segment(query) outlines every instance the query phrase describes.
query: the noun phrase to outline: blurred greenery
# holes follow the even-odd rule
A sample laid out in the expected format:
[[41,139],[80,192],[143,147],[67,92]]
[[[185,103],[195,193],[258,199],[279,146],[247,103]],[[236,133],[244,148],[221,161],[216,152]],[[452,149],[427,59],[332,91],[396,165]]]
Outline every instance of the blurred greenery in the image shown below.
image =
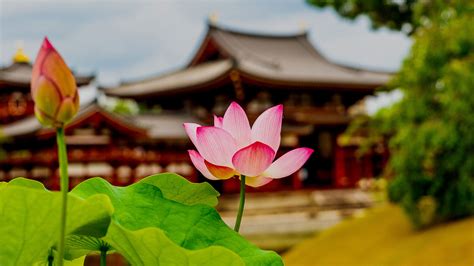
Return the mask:
[[345,18],[353,20],[363,15],[368,17],[372,23],[372,27],[376,29],[383,27],[404,32],[410,35],[414,33],[418,28],[427,26],[432,18],[439,15],[438,11],[447,7],[459,8],[472,1],[468,0],[459,1],[437,0],[430,1],[420,0],[404,0],[400,1],[386,0],[305,0],[310,4],[321,8],[328,7],[332,7],[340,15]]
[[139,110],[139,107],[137,103],[132,99],[125,99],[110,97],[108,97],[103,99],[102,102],[101,106],[105,107],[108,111],[119,114],[124,115],[134,115],[138,114]]
[[[419,24],[412,36],[414,41],[413,45],[399,72],[387,87],[392,90],[400,90],[403,94],[403,99],[391,106],[379,111],[373,119],[358,122],[356,126],[364,125],[370,127],[369,144],[379,142],[383,139],[389,139],[390,159],[388,172],[396,178],[389,186],[389,199],[402,205],[416,227],[423,227],[440,222],[474,214],[474,124],[474,1],[457,0],[453,1],[414,1],[410,8],[418,11],[413,13],[411,19]],[[363,2],[371,9],[357,9],[359,14],[367,13],[370,17],[386,15],[384,10],[370,5],[371,1],[343,1],[355,4]],[[337,4],[341,1],[323,1],[313,0],[321,5]],[[377,25],[385,25],[377,20],[373,20]]]
[[474,237],[468,235],[474,226],[474,218],[443,224],[421,231],[414,230],[399,207],[387,204],[367,211],[365,216],[345,221],[328,230],[322,232],[313,238],[302,242],[283,255],[284,264],[288,266],[296,265],[417,265],[474,265],[474,254],[472,250],[474,243]]
[[405,27],[406,31],[411,32],[419,23],[413,19],[415,11],[414,8],[416,0],[397,1],[385,0],[307,0],[308,3],[320,7],[332,7],[342,16],[349,19],[354,19],[361,15],[367,15],[371,19],[373,28],[378,28],[384,26],[397,30],[401,30]]

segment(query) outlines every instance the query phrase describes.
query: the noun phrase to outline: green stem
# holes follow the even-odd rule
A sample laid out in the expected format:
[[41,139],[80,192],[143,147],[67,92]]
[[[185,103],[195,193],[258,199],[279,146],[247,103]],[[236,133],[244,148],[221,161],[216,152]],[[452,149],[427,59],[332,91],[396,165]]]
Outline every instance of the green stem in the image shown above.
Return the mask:
[[48,257],[48,266],[53,266],[54,259],[52,250],[50,250]]
[[62,198],[61,212],[60,219],[60,235],[58,247],[57,264],[61,266],[63,265],[65,238],[66,219],[67,211],[67,194],[69,189],[68,166],[68,161],[65,140],[64,131],[64,127],[59,127],[61,128],[57,128],[56,137],[57,135],[58,156],[59,160],[60,180],[60,187]]
[[240,198],[239,207],[238,211],[234,228],[234,231],[239,232],[241,222],[244,208],[245,202],[245,177],[246,179],[245,175],[241,175],[240,194]]
[[106,266],[106,262],[107,250],[109,249],[105,248],[101,248],[100,251],[100,266]]

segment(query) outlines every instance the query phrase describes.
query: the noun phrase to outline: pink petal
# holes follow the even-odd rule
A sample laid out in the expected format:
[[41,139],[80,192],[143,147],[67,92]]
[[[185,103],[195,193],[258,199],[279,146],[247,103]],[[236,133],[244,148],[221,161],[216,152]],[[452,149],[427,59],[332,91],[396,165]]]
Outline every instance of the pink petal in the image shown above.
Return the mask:
[[197,132],[198,152],[202,155],[204,159],[211,163],[216,165],[232,167],[232,157],[237,149],[237,146],[234,139],[228,132],[223,129],[215,127],[198,127]]
[[239,148],[249,145],[251,142],[251,130],[249,122],[245,112],[240,105],[235,102],[232,102],[226,111],[223,118],[223,128],[232,135],[237,142]]
[[260,142],[256,142],[244,148],[243,148],[236,152],[232,159],[232,162],[236,170],[241,174],[248,176],[258,176],[265,170],[269,167],[273,160],[275,155],[275,153],[271,147],[267,145]]
[[224,127],[223,126],[223,118],[221,117],[217,117],[219,116],[214,115],[214,126],[220,128]]
[[45,37],[43,41],[42,45],[37,55],[34,65],[33,65],[31,82],[32,96],[34,100],[36,97],[36,88],[37,88],[42,69],[42,65],[45,59],[49,53],[53,51],[56,52],[56,51],[49,41],[47,37]]
[[309,148],[298,148],[288,152],[275,161],[271,165],[265,172],[263,175],[268,177],[275,178],[282,178],[288,176],[292,174],[301,168],[308,159],[313,152],[313,150]]
[[267,184],[273,180],[272,178],[262,177],[263,176],[259,176],[255,177],[246,177],[245,184],[252,187],[259,187]]
[[195,146],[197,149],[198,145],[196,133],[197,128],[201,126],[199,124],[191,123],[184,123],[183,125],[186,132],[188,136],[192,142]]
[[205,162],[201,155],[196,151],[194,150],[188,150],[188,153],[192,162],[197,169],[202,173],[202,175],[209,179],[214,180],[218,180],[218,178],[214,177],[209,171],[205,164]]
[[280,143],[281,135],[280,137],[282,123],[283,109],[283,105],[278,105],[268,109],[259,116],[254,123],[252,129],[252,141],[259,141],[264,143],[272,147],[275,152],[278,150]]
[[232,177],[236,174],[234,169],[224,166],[215,165],[207,161],[204,161],[205,164],[207,168],[211,174],[219,179],[223,180],[228,179]]

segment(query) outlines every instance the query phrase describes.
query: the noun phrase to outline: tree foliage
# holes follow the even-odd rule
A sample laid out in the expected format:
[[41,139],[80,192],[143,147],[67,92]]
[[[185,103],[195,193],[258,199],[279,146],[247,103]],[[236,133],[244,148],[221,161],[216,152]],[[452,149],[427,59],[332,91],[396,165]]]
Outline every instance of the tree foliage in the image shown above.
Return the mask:
[[391,156],[390,165],[397,177],[390,187],[391,199],[402,204],[416,226],[424,226],[434,223],[474,214],[474,135],[472,131],[474,127],[474,56],[474,45],[473,2],[463,4],[459,1],[451,5],[439,6],[438,15],[431,18],[429,24],[416,32],[414,44],[397,77],[393,81],[390,87],[401,89],[404,94],[403,100],[379,115],[386,129],[395,133],[390,141]]
[[353,20],[362,15],[368,16],[372,23],[372,28],[377,29],[383,26],[393,30],[403,31],[408,34],[412,34],[420,27],[426,26],[430,19],[439,15],[438,11],[449,5],[453,7],[458,6],[464,6],[469,0],[458,1],[436,0],[431,1],[415,0],[402,0],[398,1],[392,0],[306,0],[310,4],[319,7],[332,7],[340,15],[345,18]]
[[415,0],[398,1],[384,0],[307,0],[308,3],[320,7],[332,7],[342,16],[349,19],[354,19],[361,15],[366,15],[371,19],[373,28],[378,28],[384,26],[391,29],[400,30],[404,28],[410,33],[418,24],[418,22],[413,20],[414,6],[417,1]]
[[[388,168],[395,178],[389,187],[389,195],[392,200],[402,205],[416,227],[422,227],[435,223],[474,214],[474,115],[474,40],[474,1],[422,1],[430,3],[430,8],[418,13],[414,12],[411,20],[420,24],[412,36],[414,41],[413,46],[401,69],[388,86],[391,89],[400,89],[403,93],[403,99],[394,105],[381,110],[371,122],[371,128],[380,135],[389,136],[389,145],[391,156]],[[356,13],[367,13],[371,18],[385,16],[384,9],[373,6],[369,9],[359,9]],[[313,1],[318,3],[334,4],[337,9],[341,9],[339,1]],[[354,4],[364,2],[367,7],[371,1],[346,1]],[[422,3],[415,2],[411,5],[414,10]],[[378,26],[387,23],[373,20]],[[386,19],[390,20],[391,16],[388,12]]]

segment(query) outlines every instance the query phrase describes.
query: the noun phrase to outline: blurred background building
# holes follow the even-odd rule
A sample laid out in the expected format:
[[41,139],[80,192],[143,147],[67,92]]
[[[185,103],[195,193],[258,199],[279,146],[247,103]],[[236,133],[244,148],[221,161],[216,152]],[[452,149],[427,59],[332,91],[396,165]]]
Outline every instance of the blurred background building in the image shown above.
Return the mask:
[[[72,186],[89,177],[101,176],[118,185],[126,185],[152,174],[166,171],[177,172],[193,181],[204,180],[189,161],[186,150],[193,147],[181,126],[185,121],[211,125],[213,114],[222,115],[231,101],[236,101],[243,106],[252,122],[264,110],[276,104],[284,104],[284,119],[282,131],[282,153],[296,146],[310,147],[317,150],[301,171],[289,178],[277,180],[258,190],[271,191],[317,188],[354,187],[360,178],[379,176],[387,159],[387,152],[383,149],[376,149],[360,157],[355,154],[357,141],[341,142],[340,137],[353,117],[364,110],[360,110],[360,102],[389,80],[390,73],[360,69],[334,63],[326,59],[309,41],[307,32],[285,35],[274,35],[242,32],[220,27],[209,21],[207,33],[187,66],[177,71],[137,81],[123,83],[116,87],[101,87],[99,91],[118,102],[132,100],[138,104],[139,112],[114,112],[101,106],[96,99],[83,105],[79,114],[66,129]],[[12,64],[0,70],[0,132],[5,140],[3,146],[4,154],[0,159],[0,179],[7,180],[19,176],[38,179],[51,188],[58,188],[58,166],[56,162],[55,133],[50,129],[43,129],[34,117],[29,85],[32,66],[29,58],[20,49],[14,56]],[[229,180],[213,184],[221,191],[236,192],[240,188],[237,180]],[[79,87],[89,84],[96,77],[91,76],[75,76]]]

